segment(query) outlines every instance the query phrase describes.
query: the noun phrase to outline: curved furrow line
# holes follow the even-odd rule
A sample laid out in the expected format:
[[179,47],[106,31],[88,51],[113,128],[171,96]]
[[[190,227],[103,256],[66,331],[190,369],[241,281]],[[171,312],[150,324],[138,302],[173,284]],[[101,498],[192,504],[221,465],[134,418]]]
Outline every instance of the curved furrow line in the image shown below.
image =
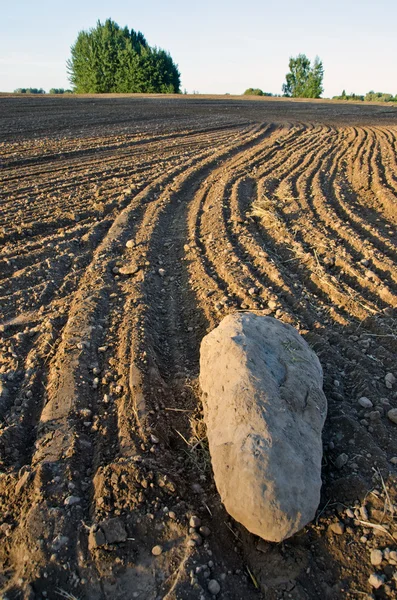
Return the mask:
[[[393,251],[388,241],[376,235],[374,228],[364,222],[349,207],[355,200],[351,189],[347,187],[347,179],[343,178],[343,164],[346,159],[342,150],[335,160],[327,166],[324,172],[320,172],[316,177],[322,202],[326,202],[329,215],[335,215],[329,221],[329,225],[334,227],[336,233],[344,239],[344,243],[354,247],[355,251],[359,254],[369,255],[374,266],[381,273],[383,272],[394,278],[391,266],[391,259]],[[349,197],[349,203],[345,201],[345,197]],[[379,251],[382,252],[379,258]]]
[[379,127],[376,127],[375,129],[380,138],[380,146],[383,166],[385,171],[385,175],[388,184],[395,194],[397,191],[397,141],[396,137],[391,130]]
[[[66,338],[71,337],[81,336],[82,332],[76,331],[72,334],[67,332],[70,322],[72,329],[75,318],[74,312],[79,311],[78,307],[88,298],[88,303],[92,305],[91,311],[87,310],[83,317],[78,317],[85,321],[90,317],[88,315],[92,313],[97,304],[99,304],[105,288],[104,284],[100,287],[99,291],[93,290],[91,298],[87,292],[83,293],[84,288],[87,287],[85,280],[92,278],[92,272],[98,271],[99,279],[95,276],[95,284],[98,280],[102,284],[102,279],[111,277],[107,272],[107,268],[103,266],[96,266],[96,262],[103,263],[102,248],[110,245],[115,235],[114,231],[118,231],[119,227],[118,222],[124,222],[129,216],[135,228],[138,223],[137,217],[140,213],[152,211],[152,203],[158,204],[157,197],[158,199],[157,190],[163,185],[180,173],[184,173],[186,168],[189,167],[194,170],[197,162],[200,158],[200,154],[190,165],[179,166],[170,173],[163,175],[149,184],[144,192],[136,196],[129,205],[117,218],[101,243],[97,248],[90,266],[87,270],[79,288],[77,294],[80,299],[76,306],[75,310],[70,313],[65,333]],[[67,405],[62,407],[57,407],[62,411],[68,412]],[[85,335],[89,335],[89,325],[86,325]],[[64,344],[61,344],[60,353],[65,352]],[[207,150],[204,154],[204,161],[209,153]],[[75,350],[74,354],[79,354],[79,350]],[[146,202],[150,202],[147,208],[145,206]],[[65,421],[65,430],[68,429]],[[63,371],[68,371],[65,367]],[[66,345],[70,344],[67,340]],[[93,298],[96,298],[95,303]],[[69,364],[72,364],[69,359]]]
[[[197,170],[203,178],[219,158],[238,152],[242,144],[240,140],[220,150],[209,158],[207,152],[198,164],[196,160],[154,180],[116,219],[106,237],[97,249],[92,262],[85,274],[76,293],[56,352],[51,362],[46,388],[46,404],[41,413],[35,451],[32,458],[32,464],[34,475],[33,484],[45,501],[39,500],[29,512],[26,523],[40,510],[47,524],[68,536],[74,548],[81,534],[81,529],[76,526],[76,517],[89,520],[92,513],[90,502],[91,494],[101,488],[99,472],[95,477],[94,488],[87,480],[75,477],[80,472],[86,473],[91,482],[94,467],[102,460],[95,448],[106,448],[110,429],[114,432],[116,419],[114,413],[98,427],[98,414],[105,416],[110,412],[99,408],[100,399],[93,375],[99,368],[97,350],[106,339],[103,323],[109,310],[109,301],[117,292],[112,271],[115,253],[133,236],[139,237],[146,224],[159,217],[175,196],[172,181],[181,177],[187,192],[192,177],[196,178]],[[123,415],[131,412],[140,395],[134,387],[137,378],[131,375],[131,389],[124,395],[123,385],[116,385],[114,392],[123,396],[117,406]],[[65,481],[75,494],[79,494],[79,506],[68,510],[55,520],[55,515],[46,509],[47,503],[60,509],[65,501]],[[260,131],[242,136],[243,146],[253,144],[266,134]],[[51,553],[50,542],[43,530],[42,553]],[[26,559],[37,551],[27,543]],[[152,193],[155,197],[152,201],[144,202]],[[24,460],[28,458],[29,448],[25,448]],[[13,434],[18,443],[18,432]],[[20,421],[19,430],[23,429]]]
[[[320,172],[327,172],[332,161],[341,161],[343,154],[332,151],[327,156],[319,155],[309,168],[299,175],[292,187],[298,191],[302,199],[305,219],[299,228],[299,234],[308,241],[312,240],[316,243],[316,251],[320,257],[325,253],[328,264],[331,260],[333,275],[337,277],[340,286],[346,285],[346,293],[350,296],[362,295],[371,303],[375,309],[379,300],[379,289],[366,275],[365,267],[360,262],[362,255],[357,255],[353,257],[352,252],[353,248],[347,244],[343,244],[343,253],[335,246],[333,250],[333,257],[329,256],[330,242],[337,232],[333,213],[325,210],[325,200],[320,194],[316,194],[319,188],[317,179]],[[386,303],[396,304],[397,299],[386,286],[382,286],[380,297]],[[307,211],[312,214],[307,218]],[[299,227],[299,218],[296,223]],[[380,284],[379,280],[375,283]]]
[[[372,186],[373,198],[372,203],[379,216],[378,215],[377,226],[381,225],[384,228],[390,225],[389,221],[397,225],[397,187],[390,183],[387,174],[388,172],[387,167],[389,163],[389,156],[384,154],[384,147],[381,139],[379,139],[379,133],[375,130],[374,134],[377,140],[375,149],[371,160],[372,174]],[[365,218],[365,214],[367,207],[364,203],[363,217]],[[379,217],[383,217],[382,223],[379,223],[380,219]]]
[[[212,222],[208,222],[208,230],[218,230],[220,221],[223,226],[217,237],[221,246],[207,249],[207,253],[211,260],[217,267],[217,272],[221,274],[223,279],[227,279],[234,293],[238,294],[241,288],[245,288],[244,300],[248,300],[248,305],[244,302],[242,306],[247,308],[251,305],[258,306],[256,299],[247,297],[247,289],[254,288],[259,286],[258,290],[263,288],[262,294],[264,294],[267,302],[276,303],[277,296],[269,295],[269,289],[279,286],[278,291],[281,295],[286,297],[290,305],[294,303],[292,294],[284,282],[280,285],[280,279],[276,277],[273,270],[273,279],[263,281],[264,276],[269,277],[265,269],[261,272],[262,277],[261,280],[251,278],[257,276],[257,270],[249,262],[244,265],[245,274],[241,273],[241,260],[244,256],[244,252],[237,251],[237,247],[240,243],[240,232],[232,238],[228,229],[229,225],[226,221],[222,223],[221,209],[213,206],[217,203],[212,202],[213,208]],[[224,252],[230,252],[232,247],[235,253],[233,270],[235,273],[235,277],[230,273],[231,269],[228,267],[230,260],[223,262],[220,257],[222,252],[222,240],[228,240]],[[222,199],[229,196],[229,190],[222,196],[223,190],[217,190],[213,192],[214,198]],[[215,222],[218,224],[216,229],[213,227]],[[236,277],[239,283],[236,286]],[[247,277],[247,272],[251,277]]]
[[[307,219],[307,211],[310,209],[309,204],[309,198],[311,190],[310,179],[310,171],[315,172],[318,166],[316,160],[312,160],[312,168],[303,170],[302,175],[298,174],[298,182],[300,177],[304,180],[308,179],[308,184],[306,184],[306,189],[301,190],[300,196],[302,197],[302,203],[303,213],[301,213],[305,218],[301,225],[299,222],[296,226],[297,231],[296,235],[301,237],[303,242],[305,238],[309,241],[309,249],[314,239],[315,241],[319,234],[318,229],[312,230],[311,223],[313,220],[317,225],[318,219],[318,215],[314,214],[314,219],[312,218]],[[354,298],[357,294],[355,289],[351,287],[355,282],[355,280],[346,282],[348,283],[346,291],[348,295],[349,299]],[[385,289],[385,296],[388,301],[393,301],[393,297]],[[324,244],[324,248],[327,248],[327,237],[326,235],[322,243]],[[318,257],[316,257],[317,264],[316,268],[321,269],[320,265],[318,261]],[[350,271],[350,275],[357,276],[356,271]],[[326,278],[323,273],[319,281],[326,280]],[[293,181],[286,187],[295,187]],[[341,296],[340,299],[343,305],[343,296]],[[321,244],[321,243],[317,244],[317,250]],[[327,281],[326,286],[329,287],[330,285]],[[378,300],[377,295],[373,299]],[[298,252],[302,252],[300,248]],[[362,312],[360,308],[358,312]],[[346,281],[346,276],[344,278]]]
[[[62,164],[57,168],[52,165],[45,171],[37,172],[33,170],[26,171],[19,169],[13,177],[12,172],[7,177],[7,170],[3,169],[4,179],[7,184],[15,179],[15,186],[9,186],[10,191],[17,189],[20,194],[26,194],[34,188],[38,176],[42,180],[40,190],[42,192],[53,186],[54,182],[59,183],[59,178],[67,167],[68,171],[73,168],[74,177],[79,176],[86,182],[88,169],[92,180],[98,172],[105,175],[103,180],[110,179],[116,174],[120,176],[120,172],[126,162],[125,176],[131,174],[131,165],[139,167],[142,149],[138,151],[121,156],[113,153],[107,157],[99,156],[94,160],[88,156],[86,161],[76,160],[76,165],[65,161],[63,156],[56,161],[62,160]],[[191,140],[190,144],[182,143],[176,148],[172,147],[164,148],[164,144],[153,147],[148,146],[144,148],[145,152],[146,162],[144,166],[145,170],[159,166],[159,156],[161,152],[160,162],[164,162],[174,156],[178,158],[183,154],[192,152],[191,143],[195,142],[197,150],[201,144],[204,149],[208,144],[208,139]],[[231,132],[210,140],[214,144],[223,143]],[[23,179],[31,177],[34,183],[22,187]],[[66,182],[62,187],[63,191],[68,189],[72,186]],[[147,153],[154,155],[151,161],[147,160]],[[43,177],[47,172],[48,178]]]
[[[343,175],[343,159],[339,157],[338,162],[326,168],[330,174],[327,183],[323,173],[319,173],[315,176],[317,195],[314,199],[331,208],[327,211],[328,223],[343,240],[344,246],[349,248],[349,253],[357,259],[357,263],[366,267],[371,263],[371,268],[364,271],[364,277],[378,284],[380,280],[385,284],[390,277],[389,285],[384,288],[384,300],[388,301],[388,287],[395,288],[395,277],[393,270],[391,258],[385,253],[378,253],[384,247],[379,241],[379,235],[374,237],[369,240],[355,224],[357,220],[350,207],[355,205],[355,200],[350,191],[349,203],[344,200],[349,194],[344,186],[346,180],[340,180]],[[345,214],[340,209],[341,203],[346,210]],[[353,216],[351,220],[347,217]],[[336,198],[340,202],[335,202]]]
[[[217,249],[212,251],[210,247],[206,252],[209,258],[209,265],[214,261],[215,261],[222,251],[222,249]],[[252,307],[258,306],[257,300],[249,296],[247,297],[246,291],[243,295],[244,300],[242,304],[245,307],[254,306]],[[222,263],[217,269],[218,274],[221,273],[223,280],[230,278],[230,273],[228,273],[228,269]],[[241,301],[241,282],[236,286],[235,280],[234,282],[230,282],[232,290]],[[244,287],[249,290],[252,287],[256,287],[255,283],[259,284],[259,288],[263,286],[256,280],[254,281],[251,279],[246,279]],[[232,245],[229,240],[223,252],[231,252]],[[212,208],[216,210],[216,207],[219,201],[217,203],[216,193],[213,194],[215,199],[212,203]],[[235,256],[235,269],[239,271],[238,263],[239,261],[239,256]],[[228,235],[227,226],[225,226],[225,238],[226,240]],[[272,166],[267,166],[267,170],[270,172],[274,171],[273,170]],[[244,265],[246,273],[249,270],[249,266]],[[209,273],[212,266],[206,266]],[[270,281],[266,281],[265,286],[270,285]],[[221,192],[217,194],[220,199],[221,197]],[[214,230],[219,229],[219,224],[218,224]],[[218,237],[222,240],[222,234]],[[269,300],[275,301],[269,296]],[[208,197],[204,200],[208,201]]]

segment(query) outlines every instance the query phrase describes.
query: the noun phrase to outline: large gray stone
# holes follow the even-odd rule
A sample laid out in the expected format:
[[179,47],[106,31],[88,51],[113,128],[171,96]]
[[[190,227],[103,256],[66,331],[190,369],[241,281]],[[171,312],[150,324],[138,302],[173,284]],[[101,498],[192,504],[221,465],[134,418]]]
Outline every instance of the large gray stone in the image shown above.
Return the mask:
[[251,532],[269,541],[279,542],[297,532],[314,518],[320,499],[322,447],[321,434],[328,406],[322,388],[322,369],[318,358],[294,328],[270,317],[263,317],[250,313],[241,313],[228,316],[202,340],[200,360],[200,383],[203,393],[204,415],[216,485],[228,513]]

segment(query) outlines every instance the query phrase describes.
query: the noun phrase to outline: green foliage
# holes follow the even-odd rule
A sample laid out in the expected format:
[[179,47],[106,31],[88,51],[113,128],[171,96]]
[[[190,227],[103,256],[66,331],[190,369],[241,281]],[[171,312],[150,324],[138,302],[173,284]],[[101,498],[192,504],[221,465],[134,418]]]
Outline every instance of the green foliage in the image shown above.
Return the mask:
[[71,48],[71,58],[66,62],[70,80],[76,93],[180,93],[180,74],[170,55],[164,50],[150,47],[142,33],[127,28],[121,29],[112,19],[107,19],[103,25],[99,20],[95,29],[80,32],[75,43]]
[[365,96],[365,101],[388,102],[397,102],[397,94],[394,98],[392,94],[379,92],[369,91]]
[[312,67],[309,59],[304,54],[300,54],[295,58],[291,57],[289,61],[289,72],[286,76],[286,82],[282,87],[283,95],[287,97],[300,98],[319,98],[323,91],[322,83],[324,74],[324,70],[321,60],[316,56]]
[[14,89],[14,93],[23,94],[45,94],[45,90],[41,88],[19,88],[15,90]]
[[355,101],[364,101],[364,96],[355,94],[354,93],[348,94],[347,95],[345,90],[343,90],[341,95],[339,96],[335,96],[331,99],[336,100]]
[[52,88],[49,90],[49,94],[69,94],[73,93],[72,90],[68,89],[65,90],[64,88]]
[[243,95],[253,95],[270,97],[273,95],[272,93],[264,92],[260,89],[258,88],[248,88],[244,93]]
[[393,96],[392,94],[379,92],[370,91],[365,95],[359,95],[352,93],[347,95],[344,89],[341,95],[332,97],[334,100],[357,101],[383,102],[397,102],[397,95]]

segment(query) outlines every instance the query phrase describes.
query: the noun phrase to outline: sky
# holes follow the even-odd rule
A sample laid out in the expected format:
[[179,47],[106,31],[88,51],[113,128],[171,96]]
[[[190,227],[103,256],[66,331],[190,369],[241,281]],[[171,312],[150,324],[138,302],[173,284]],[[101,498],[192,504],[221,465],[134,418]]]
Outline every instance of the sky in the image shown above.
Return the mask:
[[324,97],[331,97],[342,92],[362,94],[372,90],[397,94],[397,0],[203,0],[192,2],[185,0],[115,0],[70,0],[61,3],[50,0],[0,0],[0,91],[11,91],[20,87],[41,87],[48,91],[52,87],[70,87],[66,70],[66,62],[79,31],[95,27],[97,21],[111,18],[119,24],[143,33],[149,44],[168,50],[181,73],[181,88],[189,93],[240,94],[250,87],[258,88],[279,95],[288,69],[289,57],[303,53],[312,61],[318,54],[324,65]]

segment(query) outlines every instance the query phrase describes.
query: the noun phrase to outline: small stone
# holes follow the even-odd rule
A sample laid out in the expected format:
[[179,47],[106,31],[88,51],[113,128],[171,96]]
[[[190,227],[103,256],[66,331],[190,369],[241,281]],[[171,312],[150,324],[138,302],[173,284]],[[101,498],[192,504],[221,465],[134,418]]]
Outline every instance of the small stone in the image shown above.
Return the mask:
[[393,386],[396,381],[396,380],[395,376],[391,373],[387,373],[385,377],[385,384],[388,389],[392,389]]
[[81,501],[80,497],[75,496],[71,495],[72,496],[68,496],[64,501],[65,506],[71,506],[77,504],[79,504]]
[[379,421],[381,417],[381,413],[377,410],[373,411],[372,410],[369,414],[369,418],[371,422]]
[[157,556],[161,555],[163,551],[163,548],[159,545],[157,545],[153,547],[151,553],[152,551],[152,555]]
[[138,266],[135,262],[131,262],[130,264],[120,268],[119,273],[126,276],[133,275],[139,270]]
[[371,586],[376,589],[380,588],[383,585],[384,581],[383,577],[375,573],[372,573],[369,578],[368,581]]
[[135,246],[135,242],[132,240],[128,240],[126,243],[126,247],[129,248],[133,248]]
[[392,422],[396,424],[397,424],[397,408],[392,408],[394,409],[389,410],[387,414],[388,419]]
[[349,507],[346,511],[346,516],[349,518],[354,518],[354,513]]
[[211,533],[211,531],[209,527],[205,526],[201,526],[199,529],[200,534],[204,537],[209,537]]
[[349,459],[347,454],[343,453],[341,453],[337,458],[335,462],[335,466],[339,469],[342,469],[347,463]]
[[329,528],[332,532],[338,535],[342,535],[343,534],[345,530],[345,526],[342,522],[338,521],[339,522],[332,523]]
[[373,549],[371,552],[370,557],[371,564],[374,566],[378,566],[381,565],[383,558],[383,554],[381,550],[377,549]]
[[277,301],[273,300],[269,300],[267,304],[267,305],[270,310],[274,310],[276,309],[278,305]]
[[395,550],[391,551],[390,552],[388,558],[389,562],[392,564],[397,564],[397,551],[393,551]]
[[193,515],[190,519],[189,522],[190,527],[195,528],[196,528],[200,527],[201,523],[201,519],[197,516]]
[[168,515],[170,519],[175,520],[176,520],[176,515],[174,511],[169,511]]
[[373,406],[373,404],[371,400],[366,397],[361,397],[358,401],[359,405],[364,408],[367,409],[372,408]]
[[127,537],[127,533],[123,523],[120,519],[116,518],[112,518],[104,520],[100,524],[100,526],[103,531],[106,538],[107,543],[110,544],[122,542],[126,541]]
[[248,291],[249,295],[253,296],[256,295],[257,291],[257,288],[255,287],[251,287]]
[[214,579],[212,580],[210,580],[208,584],[208,590],[211,594],[215,596],[220,592],[221,588],[219,582]]
[[360,542],[363,543],[367,543],[368,539],[367,537],[363,535],[363,536],[360,537]]
[[158,270],[158,274],[162,277],[164,277],[166,273],[165,269],[161,268],[159,269]]
[[160,439],[155,436],[156,435],[151,434],[150,437],[152,443],[155,444],[159,444]]

